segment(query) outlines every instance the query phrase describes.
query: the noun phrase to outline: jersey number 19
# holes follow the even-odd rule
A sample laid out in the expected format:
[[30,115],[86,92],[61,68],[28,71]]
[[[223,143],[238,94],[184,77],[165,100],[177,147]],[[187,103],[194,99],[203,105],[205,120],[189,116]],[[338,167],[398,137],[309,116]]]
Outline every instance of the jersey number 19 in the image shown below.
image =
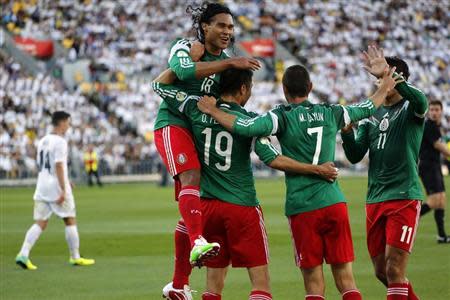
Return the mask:
[[[230,169],[231,165],[231,155],[232,151],[233,139],[232,135],[226,131],[220,131],[215,137],[215,144],[214,151],[220,156],[224,157],[225,160],[223,164],[215,163],[214,165],[218,170],[222,171],[226,171]],[[212,137],[212,128],[205,128],[201,133],[205,135],[204,152],[204,161],[206,165],[210,166],[210,156]],[[222,149],[221,144],[224,139],[226,145],[225,149]]]

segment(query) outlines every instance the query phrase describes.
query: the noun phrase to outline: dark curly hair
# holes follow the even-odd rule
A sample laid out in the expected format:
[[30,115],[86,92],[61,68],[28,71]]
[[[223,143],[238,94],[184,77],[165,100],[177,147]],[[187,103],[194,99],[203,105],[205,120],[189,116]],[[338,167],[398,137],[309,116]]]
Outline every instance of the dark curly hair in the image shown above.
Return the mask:
[[[201,25],[203,23],[209,24],[212,18],[217,15],[222,13],[229,14],[234,20],[234,16],[229,8],[221,4],[217,3],[212,3],[205,1],[200,6],[195,8],[191,5],[187,6],[186,12],[190,14],[193,22],[193,27],[191,28],[195,31],[197,38],[201,43],[205,44],[205,36],[204,31]],[[234,42],[234,36],[231,39],[231,46]]]

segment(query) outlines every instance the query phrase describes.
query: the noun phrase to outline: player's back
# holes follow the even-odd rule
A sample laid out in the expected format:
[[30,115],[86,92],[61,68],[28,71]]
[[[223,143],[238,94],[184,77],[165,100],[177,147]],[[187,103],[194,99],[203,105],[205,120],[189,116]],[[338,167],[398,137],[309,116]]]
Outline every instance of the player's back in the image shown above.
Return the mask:
[[[313,164],[321,164],[330,161],[334,161],[335,155],[336,133],[340,128],[342,121],[339,119],[345,117],[345,110],[342,106],[318,105],[306,101],[300,104],[291,104],[279,107],[273,111],[279,118],[281,127],[277,135],[281,145],[283,155],[290,157],[304,163]],[[286,214],[291,215],[312,210],[345,201],[344,197],[338,186],[337,182],[330,183],[316,176],[309,176],[286,173]]]
[[[224,201],[246,206],[254,206],[258,205],[252,172],[250,154],[254,148],[262,161],[273,159],[272,156],[278,155],[277,150],[269,150],[269,139],[257,139],[245,137],[235,134],[229,132],[208,115],[204,114],[198,110],[194,110],[190,118],[192,121],[192,128],[199,157],[202,164],[202,172],[201,181],[202,197],[211,198],[217,198]],[[230,113],[242,116],[253,117],[257,114],[250,113],[236,103],[225,103],[221,102],[220,107],[227,109]]]
[[66,182],[65,186],[66,194],[71,194],[71,189],[68,178],[67,165],[67,141],[61,136],[54,134],[48,134],[41,139],[38,143],[37,152],[38,176],[34,199],[42,201],[57,201],[61,191],[56,174],[56,163],[59,162],[63,163],[64,177]]

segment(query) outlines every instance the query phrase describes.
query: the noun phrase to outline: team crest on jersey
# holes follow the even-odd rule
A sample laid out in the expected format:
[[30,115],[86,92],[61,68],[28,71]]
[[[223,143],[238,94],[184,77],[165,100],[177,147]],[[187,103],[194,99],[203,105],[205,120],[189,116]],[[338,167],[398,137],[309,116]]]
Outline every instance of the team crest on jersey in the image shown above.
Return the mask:
[[178,55],[176,56],[180,58],[183,57],[188,57],[189,55],[184,51],[178,51],[176,55]]
[[383,118],[381,122],[380,121],[379,130],[382,131],[386,131],[388,129],[389,125],[389,120],[387,118]]
[[270,144],[270,140],[266,137],[263,137],[258,140],[262,143],[260,144],[268,145]]
[[186,163],[187,161],[187,157],[184,153],[180,153],[177,157],[177,159],[178,163],[182,165]]
[[181,102],[185,100],[187,96],[187,94],[183,92],[179,91],[176,95],[176,99]]

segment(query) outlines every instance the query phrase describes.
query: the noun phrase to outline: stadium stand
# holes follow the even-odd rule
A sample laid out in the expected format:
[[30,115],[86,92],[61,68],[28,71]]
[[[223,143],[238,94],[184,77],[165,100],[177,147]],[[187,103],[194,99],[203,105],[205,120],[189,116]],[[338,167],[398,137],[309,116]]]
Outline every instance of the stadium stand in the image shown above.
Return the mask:
[[[108,174],[124,174],[155,171],[159,163],[152,140],[152,126],[160,100],[151,90],[149,80],[165,68],[169,42],[178,36],[188,36],[191,25],[190,17],[186,12],[186,1],[177,0],[159,1],[146,0],[124,1],[99,1],[95,0],[73,1],[60,0],[50,1],[0,1],[3,8],[0,16],[2,26],[13,36],[50,39],[63,49],[63,57],[56,63],[60,67],[83,58],[89,60],[89,78],[78,77],[73,88],[66,87],[61,77],[44,74],[33,76],[26,73],[25,68],[6,55],[1,55],[0,92],[1,105],[0,150],[0,178],[21,178],[35,175],[35,140],[49,130],[49,123],[44,116],[55,109],[64,108],[72,113],[74,127],[69,136],[71,146],[72,168],[75,173],[83,169],[81,154],[88,144],[94,143],[101,156],[101,169]],[[411,2],[401,1],[237,1],[223,0],[233,11],[239,24],[236,29],[237,41],[248,36],[274,38],[310,69],[315,86],[314,100],[335,103],[351,103],[361,100],[370,93],[372,79],[363,71],[358,54],[369,42],[376,41],[385,48],[386,54],[402,56],[409,63],[412,75],[410,80],[423,90],[429,98],[442,100],[446,107],[446,128],[450,122],[450,103],[448,99],[450,80],[448,69],[450,61],[448,32],[449,12],[436,1],[419,0]],[[256,83],[248,109],[261,113],[283,102],[283,92],[276,81],[264,81]],[[336,157],[342,166],[347,163],[339,149]],[[392,10],[396,11],[396,19],[386,18]]]

